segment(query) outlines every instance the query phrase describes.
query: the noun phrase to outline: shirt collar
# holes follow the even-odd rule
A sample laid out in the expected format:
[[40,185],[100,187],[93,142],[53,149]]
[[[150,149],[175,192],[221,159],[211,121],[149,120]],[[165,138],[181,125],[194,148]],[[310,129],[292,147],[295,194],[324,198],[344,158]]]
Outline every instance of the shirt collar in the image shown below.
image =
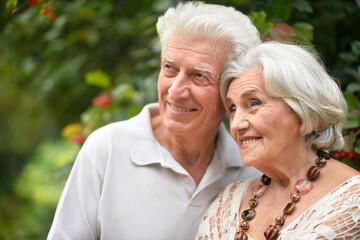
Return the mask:
[[[146,165],[158,163],[165,167],[171,164],[175,164],[168,161],[170,154],[159,144],[154,135],[152,130],[150,118],[150,109],[158,109],[158,103],[153,103],[145,106],[138,115],[130,119],[129,126],[130,145],[129,147],[131,159],[136,165]],[[218,135],[214,158],[220,158],[222,167],[224,168],[235,167],[242,167],[243,165],[238,148],[225,127],[224,123],[221,123],[218,131]]]

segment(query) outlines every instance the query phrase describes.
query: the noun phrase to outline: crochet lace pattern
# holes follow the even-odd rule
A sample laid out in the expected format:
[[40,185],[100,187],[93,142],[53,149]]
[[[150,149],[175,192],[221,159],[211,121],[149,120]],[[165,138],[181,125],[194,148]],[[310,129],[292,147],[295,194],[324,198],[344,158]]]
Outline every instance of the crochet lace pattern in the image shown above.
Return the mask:
[[[277,240],[286,240],[290,239],[303,240],[311,240],[315,239],[322,240],[338,239],[349,240],[360,240],[360,174],[346,181],[337,187],[309,208],[286,227],[280,231]],[[203,218],[195,238],[199,240],[221,239],[232,240],[236,232],[239,228],[239,220],[238,211],[247,188],[252,180],[245,180],[228,185],[224,190],[214,201],[210,206]],[[253,240],[250,235],[249,240]]]

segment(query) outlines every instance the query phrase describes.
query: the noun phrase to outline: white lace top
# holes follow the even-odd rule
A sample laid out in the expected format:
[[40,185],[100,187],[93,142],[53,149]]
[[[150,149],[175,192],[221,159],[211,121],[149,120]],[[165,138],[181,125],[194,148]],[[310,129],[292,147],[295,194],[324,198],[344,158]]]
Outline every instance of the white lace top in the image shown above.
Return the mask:
[[[286,227],[279,232],[278,240],[312,240],[316,239],[331,240],[335,239],[352,240],[360,240],[360,174],[346,181],[337,187],[313,205]],[[196,238],[200,240],[208,239],[228,239],[232,240],[239,227],[238,211],[247,188],[252,180],[247,180],[238,182],[228,185],[222,193],[212,203],[204,216],[197,233]],[[249,236],[248,240],[254,240]]]

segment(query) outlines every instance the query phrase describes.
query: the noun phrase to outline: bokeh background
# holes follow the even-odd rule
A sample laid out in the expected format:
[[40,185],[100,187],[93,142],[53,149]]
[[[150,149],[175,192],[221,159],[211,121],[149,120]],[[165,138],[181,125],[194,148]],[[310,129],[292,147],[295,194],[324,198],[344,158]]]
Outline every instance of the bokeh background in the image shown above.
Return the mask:
[[[46,239],[60,194],[77,153],[87,136],[95,129],[110,122],[126,119],[138,113],[144,104],[157,100],[156,82],[160,64],[160,47],[156,33],[155,21],[167,8],[179,2],[174,0],[23,0],[0,0],[0,239]],[[345,147],[333,153],[338,159],[359,170],[360,152],[359,144],[360,38],[360,0],[205,0],[205,2],[232,6],[248,15],[262,34],[264,40],[276,40],[308,45],[321,56],[329,72],[339,84],[348,102],[350,114],[344,127]]]

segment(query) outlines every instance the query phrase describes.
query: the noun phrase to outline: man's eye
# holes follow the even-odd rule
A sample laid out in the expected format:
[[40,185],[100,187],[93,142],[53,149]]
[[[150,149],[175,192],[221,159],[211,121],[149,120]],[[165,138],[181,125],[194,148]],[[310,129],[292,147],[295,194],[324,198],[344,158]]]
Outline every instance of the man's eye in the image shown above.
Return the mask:
[[205,76],[201,73],[197,73],[196,76],[197,77],[201,78]]
[[172,69],[172,66],[168,64],[166,64],[165,63],[164,68],[168,69]]

